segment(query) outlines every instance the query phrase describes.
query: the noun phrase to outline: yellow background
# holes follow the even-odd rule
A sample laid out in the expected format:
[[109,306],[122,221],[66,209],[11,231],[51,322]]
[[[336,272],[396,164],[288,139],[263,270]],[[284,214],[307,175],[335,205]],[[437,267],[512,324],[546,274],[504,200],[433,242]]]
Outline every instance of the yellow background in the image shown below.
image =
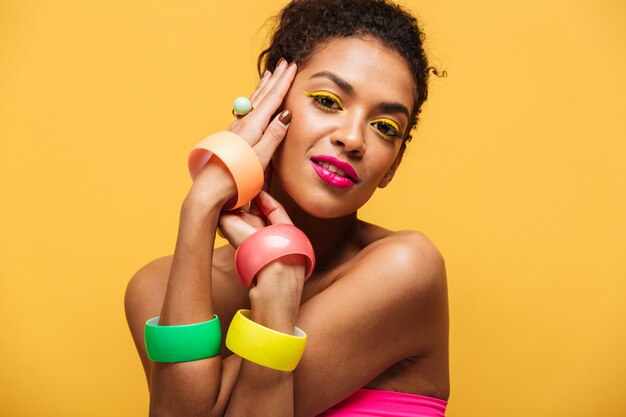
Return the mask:
[[[624,114],[626,110],[626,7],[622,1],[456,1],[406,1],[422,17],[432,63],[448,71],[448,78],[433,80],[422,120],[396,179],[361,211],[365,219],[396,229],[419,229],[428,235],[442,251],[447,261],[451,318],[451,394],[448,416],[520,416],[626,416],[626,260],[626,157]],[[123,296],[127,279],[148,260],[173,252],[180,204],[191,184],[185,166],[188,149],[208,133],[228,126],[232,98],[249,93],[255,84],[255,58],[264,43],[262,24],[284,1],[105,1],[0,1],[0,416],[146,416],[148,393],[124,318]]]

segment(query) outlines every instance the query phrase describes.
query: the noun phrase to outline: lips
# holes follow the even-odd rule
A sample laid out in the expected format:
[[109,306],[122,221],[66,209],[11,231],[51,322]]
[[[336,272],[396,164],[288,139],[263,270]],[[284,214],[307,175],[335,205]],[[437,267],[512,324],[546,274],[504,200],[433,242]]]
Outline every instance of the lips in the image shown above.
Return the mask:
[[311,163],[314,170],[321,179],[332,186],[338,188],[348,188],[353,186],[360,181],[359,176],[351,165],[336,158],[329,155],[316,155],[311,158]]
[[336,174],[349,179],[356,183],[361,181],[355,169],[348,163],[341,160],[330,155],[315,155],[310,158],[313,162],[323,167]]

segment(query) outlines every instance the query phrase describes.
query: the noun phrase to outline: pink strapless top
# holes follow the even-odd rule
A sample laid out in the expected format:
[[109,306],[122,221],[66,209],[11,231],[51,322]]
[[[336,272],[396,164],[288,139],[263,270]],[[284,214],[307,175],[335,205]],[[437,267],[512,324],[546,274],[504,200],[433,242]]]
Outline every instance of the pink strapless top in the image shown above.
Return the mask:
[[367,389],[362,388],[341,402],[318,415],[318,417],[390,417],[394,416],[401,417],[445,417],[445,413],[447,405],[447,401],[426,396],[382,390]]

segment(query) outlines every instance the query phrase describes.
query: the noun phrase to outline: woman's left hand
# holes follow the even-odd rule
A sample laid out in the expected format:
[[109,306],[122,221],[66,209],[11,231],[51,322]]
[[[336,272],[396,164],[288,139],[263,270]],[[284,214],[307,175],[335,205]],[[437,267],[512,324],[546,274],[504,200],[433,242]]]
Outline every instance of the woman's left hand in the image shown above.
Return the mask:
[[243,208],[230,212],[221,212],[218,225],[223,235],[235,249],[239,247],[245,239],[255,232],[273,224],[293,224],[287,213],[280,203],[273,198],[265,191],[261,191],[250,204],[251,209]]
[[[303,255],[295,254],[284,256],[273,261],[260,270],[256,277],[257,282],[255,287],[250,290],[250,296],[253,318],[256,322],[279,331],[292,332],[300,302],[304,283],[305,263]],[[224,236],[234,248],[238,248],[250,235],[267,226],[275,224],[293,224],[287,213],[280,203],[273,198],[265,191],[261,191],[253,201],[250,211],[242,209],[238,211],[222,213],[219,220],[219,226]]]

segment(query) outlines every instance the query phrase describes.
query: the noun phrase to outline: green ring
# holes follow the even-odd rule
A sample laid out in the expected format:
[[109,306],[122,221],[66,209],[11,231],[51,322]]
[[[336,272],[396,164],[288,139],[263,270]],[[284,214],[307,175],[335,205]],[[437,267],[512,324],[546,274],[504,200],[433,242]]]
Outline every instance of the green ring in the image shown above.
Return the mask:
[[157,362],[183,362],[204,359],[216,356],[220,353],[222,338],[221,328],[218,316],[214,315],[213,319],[205,322],[187,325],[169,326],[159,326],[159,317],[152,318],[146,322],[144,335],[147,355],[150,360]]
[[237,98],[236,98],[233,104],[233,110],[236,115],[243,116],[250,112],[252,108],[252,105],[250,101],[247,97],[239,97]]

